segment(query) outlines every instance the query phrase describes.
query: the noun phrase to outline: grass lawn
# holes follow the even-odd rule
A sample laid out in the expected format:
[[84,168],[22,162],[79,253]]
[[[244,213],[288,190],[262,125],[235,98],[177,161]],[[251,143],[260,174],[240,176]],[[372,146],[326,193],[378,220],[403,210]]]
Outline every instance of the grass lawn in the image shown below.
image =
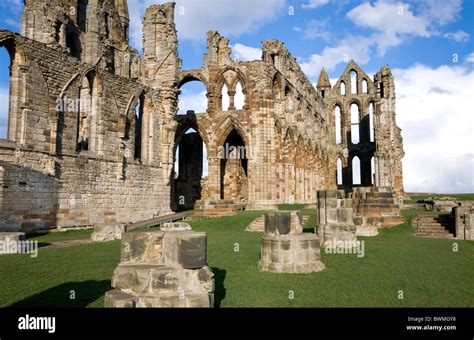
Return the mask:
[[[402,211],[407,218],[406,224],[393,228],[381,230],[379,236],[371,238],[359,238],[365,241],[365,257],[359,258],[355,255],[333,255],[322,253],[322,260],[326,267],[324,271],[307,275],[260,273],[257,268],[260,252],[260,234],[243,231],[262,212],[243,212],[236,216],[189,222],[195,230],[208,232],[208,261],[215,274],[216,284],[216,304],[221,307],[386,307],[435,307],[474,306],[474,242],[419,238],[414,236],[408,222],[416,214],[433,212],[413,211]],[[111,243],[83,245],[61,249],[41,249],[38,258],[33,259],[26,255],[0,255],[0,306],[50,306],[103,307],[103,294],[110,289],[111,274],[119,261],[120,242],[116,241]],[[306,210],[311,215],[309,225],[315,223],[315,210]],[[459,252],[453,252],[453,243],[458,243]],[[397,299],[399,291],[403,291],[404,300]],[[71,290],[75,292],[75,300],[70,299]],[[294,292],[294,299],[289,299],[290,291]],[[37,241],[45,242],[40,236]]]
[[43,235],[36,236],[27,238],[30,241],[38,241],[42,243],[58,242],[63,241],[75,240],[86,239],[90,239],[92,232],[93,234],[93,229],[84,229],[80,230],[72,230],[60,232],[53,232]]
[[282,204],[278,205],[278,210],[300,210],[305,208],[308,204]]
[[450,194],[430,193],[408,193],[409,199],[404,200],[404,203],[409,204],[413,204],[419,202],[417,201],[434,199],[438,200],[448,198],[448,197],[453,199],[462,201],[465,200],[474,200],[474,195],[473,193],[465,194]]

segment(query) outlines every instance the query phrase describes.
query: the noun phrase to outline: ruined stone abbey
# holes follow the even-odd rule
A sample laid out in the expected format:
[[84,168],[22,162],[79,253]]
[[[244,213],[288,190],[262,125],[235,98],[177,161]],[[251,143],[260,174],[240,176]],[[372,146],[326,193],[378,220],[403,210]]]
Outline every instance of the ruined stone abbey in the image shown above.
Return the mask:
[[[198,205],[203,208],[219,201],[226,206],[243,205],[249,210],[271,209],[282,203],[316,203],[320,190],[340,190],[360,203],[366,193],[384,189],[380,196],[396,198],[403,196],[402,159],[404,155],[400,128],[396,126],[394,81],[389,67],[383,67],[372,79],[352,60],[333,86],[323,69],[316,87],[310,82],[283,43],[275,40],[264,40],[261,60],[245,62],[232,60],[229,40],[214,31],[207,33],[208,50],[201,69],[184,70],[178,55],[178,38],[174,20],[174,2],[147,8],[143,22],[143,53],[139,53],[129,45],[129,18],[127,0],[25,0],[20,35],[0,29],[0,48],[6,48],[11,56],[8,138],[0,141],[0,230],[30,232],[58,227],[79,227],[107,223],[128,223],[142,221]],[[180,88],[190,81],[202,82],[207,90],[207,111],[178,115]],[[244,150],[244,157],[223,157],[221,151],[229,147],[233,150]],[[204,146],[207,151],[208,177],[202,177]],[[244,104],[239,106],[235,98],[241,90]],[[179,175],[174,167],[178,148]]]

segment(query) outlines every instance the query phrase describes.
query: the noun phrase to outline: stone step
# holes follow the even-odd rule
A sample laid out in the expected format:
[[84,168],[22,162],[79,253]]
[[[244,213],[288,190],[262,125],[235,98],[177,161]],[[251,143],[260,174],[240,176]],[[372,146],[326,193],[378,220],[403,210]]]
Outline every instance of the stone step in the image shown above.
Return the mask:
[[258,217],[250,223],[248,227],[247,226],[246,231],[253,232],[261,232],[263,233],[265,229],[265,215]]
[[418,237],[437,238],[452,239],[455,237],[450,233],[416,233],[414,234]]
[[444,226],[444,224],[437,222],[432,221],[430,222],[419,221],[417,224],[419,225],[430,226]]
[[414,231],[417,233],[451,233],[448,230],[444,229],[436,229],[423,228],[419,229],[415,229]]
[[413,230],[418,231],[430,231],[432,230],[437,231],[441,231],[445,230],[449,232],[452,232],[454,228],[438,227],[420,226],[415,226],[414,225]]

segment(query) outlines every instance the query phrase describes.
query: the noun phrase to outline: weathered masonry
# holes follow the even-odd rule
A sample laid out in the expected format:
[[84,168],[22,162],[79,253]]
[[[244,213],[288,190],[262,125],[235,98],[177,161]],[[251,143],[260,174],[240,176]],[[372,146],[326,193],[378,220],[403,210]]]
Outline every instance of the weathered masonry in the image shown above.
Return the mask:
[[[390,188],[397,196],[403,195],[401,160],[403,156],[402,137],[395,121],[395,101],[394,82],[389,68],[385,67],[371,79],[352,60],[336,84],[332,87],[324,69],[316,88],[306,77],[283,43],[275,40],[264,41],[261,60],[246,62],[232,60],[228,40],[212,30],[208,35],[208,50],[201,69],[183,70],[178,55],[178,40],[174,22],[174,2],[147,8],[143,22],[144,46],[142,56],[128,44],[129,18],[127,0],[26,0],[20,35],[0,29],[0,47],[6,48],[11,58],[8,137],[0,142],[0,230],[29,232],[41,229],[133,222],[167,214],[176,209],[193,207],[196,201],[230,201],[246,205],[246,209],[268,209],[280,203],[316,202],[316,191],[343,189],[349,193],[357,186]],[[206,111],[178,115],[178,103],[181,87],[191,81],[203,82],[207,93]],[[208,178],[203,177],[203,151],[207,150]],[[179,176],[174,165],[177,157],[179,165]]]

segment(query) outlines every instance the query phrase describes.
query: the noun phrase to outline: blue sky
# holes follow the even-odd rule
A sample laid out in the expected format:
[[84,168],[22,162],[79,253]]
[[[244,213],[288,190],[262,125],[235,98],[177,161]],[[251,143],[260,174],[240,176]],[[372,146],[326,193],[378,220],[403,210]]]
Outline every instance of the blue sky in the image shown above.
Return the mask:
[[[397,120],[403,131],[406,155],[404,162],[405,187],[407,191],[474,192],[473,118],[469,100],[474,92],[474,19],[474,1],[462,0],[361,1],[357,0],[178,0],[176,18],[180,47],[180,55],[186,68],[200,67],[206,48],[206,31],[213,29],[230,38],[234,57],[243,60],[259,59],[262,39],[281,39],[299,62],[311,81],[315,82],[322,66],[326,67],[332,81],[338,78],[346,64],[344,60],[352,58],[371,76],[382,66],[388,64],[396,77],[397,97]],[[131,30],[131,44],[141,50],[141,19],[147,6],[162,1],[150,0],[130,0]],[[18,31],[21,13],[22,0],[0,0],[0,27]],[[198,111],[206,105],[202,102],[202,90],[194,82],[182,91],[182,106]],[[0,115],[0,136],[5,123],[5,94],[8,87],[7,54],[0,50],[0,94],[3,119]]]

